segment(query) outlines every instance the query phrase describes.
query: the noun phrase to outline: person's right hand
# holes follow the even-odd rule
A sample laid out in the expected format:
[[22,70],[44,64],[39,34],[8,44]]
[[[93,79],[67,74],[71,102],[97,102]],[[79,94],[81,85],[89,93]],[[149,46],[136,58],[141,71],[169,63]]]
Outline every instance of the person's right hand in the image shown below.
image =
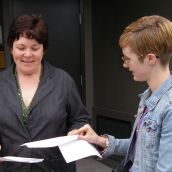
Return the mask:
[[90,143],[92,143],[102,147],[103,148],[107,147],[106,146],[106,138],[100,136],[92,129],[90,125],[87,124],[85,125],[79,129],[77,130],[75,134],[78,134],[78,138],[89,142]]
[[79,129],[77,130],[78,138],[84,140],[88,141],[88,142],[96,144],[97,142],[97,140],[99,137],[96,133],[91,127],[89,124],[87,124],[85,125]]

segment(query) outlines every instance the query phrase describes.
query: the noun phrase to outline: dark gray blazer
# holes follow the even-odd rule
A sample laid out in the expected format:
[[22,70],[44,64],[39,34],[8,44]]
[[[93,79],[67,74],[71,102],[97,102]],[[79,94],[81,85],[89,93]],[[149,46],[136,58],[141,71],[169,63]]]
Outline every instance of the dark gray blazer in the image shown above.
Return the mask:
[[30,149],[26,147],[21,147],[20,145],[26,142],[33,141],[66,135],[70,130],[80,127],[86,123],[90,123],[90,116],[83,105],[73,80],[65,71],[54,67],[47,62],[43,62],[43,75],[38,88],[32,101],[30,109],[28,127],[26,130],[22,120],[22,113],[17,92],[17,87],[14,72],[15,65],[11,66],[4,71],[0,73],[0,141],[1,147],[0,156],[15,156],[39,158],[44,158],[43,163],[31,164],[21,163],[3,162],[2,164],[5,172],[75,172],[76,170],[75,163],[66,164],[64,160],[58,148],[59,147],[36,149]]

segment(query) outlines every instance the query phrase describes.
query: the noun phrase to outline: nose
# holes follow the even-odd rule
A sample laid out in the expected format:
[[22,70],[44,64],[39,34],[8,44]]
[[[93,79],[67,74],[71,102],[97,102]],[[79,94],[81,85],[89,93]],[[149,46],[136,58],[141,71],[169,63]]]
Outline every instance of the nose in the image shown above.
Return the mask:
[[24,56],[27,57],[31,57],[32,55],[32,51],[30,49],[26,49],[24,53]]

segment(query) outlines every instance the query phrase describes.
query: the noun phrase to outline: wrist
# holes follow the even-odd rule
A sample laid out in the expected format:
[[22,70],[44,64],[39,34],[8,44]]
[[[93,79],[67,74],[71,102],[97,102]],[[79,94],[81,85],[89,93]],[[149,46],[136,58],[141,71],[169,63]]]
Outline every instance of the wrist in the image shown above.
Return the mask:
[[104,149],[106,149],[109,145],[109,139],[107,135],[103,135],[99,136],[99,138],[97,144],[98,145]]

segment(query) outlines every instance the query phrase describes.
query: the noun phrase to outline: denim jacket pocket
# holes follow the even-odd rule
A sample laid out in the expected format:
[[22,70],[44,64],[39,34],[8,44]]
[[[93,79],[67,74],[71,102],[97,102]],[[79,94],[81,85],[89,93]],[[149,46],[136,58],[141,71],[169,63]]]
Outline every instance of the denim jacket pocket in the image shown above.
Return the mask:
[[155,141],[157,134],[157,127],[158,129],[157,122],[154,120],[150,119],[146,119],[144,122],[144,124],[143,126],[145,137],[144,136],[145,141],[144,139],[145,148],[149,148],[153,147],[154,143],[155,145]]

